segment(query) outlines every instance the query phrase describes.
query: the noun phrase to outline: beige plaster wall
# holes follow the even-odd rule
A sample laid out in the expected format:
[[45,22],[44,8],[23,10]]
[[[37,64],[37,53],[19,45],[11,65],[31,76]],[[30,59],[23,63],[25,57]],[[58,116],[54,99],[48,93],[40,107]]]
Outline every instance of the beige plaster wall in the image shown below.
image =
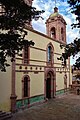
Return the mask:
[[[33,40],[35,44],[32,49],[31,47],[30,50],[30,59],[37,60],[39,60],[43,62],[36,61],[38,62],[30,61],[30,66],[26,65],[27,66],[27,70],[31,71],[30,67],[32,67],[33,68],[31,72],[28,72],[28,74],[30,77],[30,96],[36,96],[34,95],[44,94],[44,67],[42,66],[46,66],[46,51],[47,45],[51,42],[53,45],[54,49],[54,53],[58,53],[56,54],[54,54],[54,63],[59,63],[59,64],[54,64],[55,69],[57,67],[61,68],[60,67],[60,61],[57,60],[57,57],[61,55],[58,54],[60,54],[64,51],[61,49],[60,48],[60,43],[55,41],[51,39],[36,33],[31,31],[27,30],[28,34],[26,37],[27,40]],[[10,103],[11,87],[11,65],[7,70],[7,72],[5,73],[1,73],[0,71],[0,109],[5,110],[10,110]],[[23,74],[25,73],[17,71],[19,72],[16,72],[16,84],[15,82],[16,88],[16,94],[18,97],[18,99],[21,99],[22,97],[22,77],[25,75]],[[63,76],[64,76],[64,72],[63,71],[61,75],[59,72],[56,72],[56,90],[64,89],[64,83],[63,85],[64,81]],[[42,67],[41,72],[39,72],[36,74],[34,74],[33,70],[34,72],[37,65],[38,67],[39,68],[35,71],[40,71],[40,66]],[[16,60],[16,63],[22,64],[22,57],[19,58],[21,58],[20,60]],[[25,70],[25,66],[21,65],[22,66],[22,67],[21,71],[22,70]],[[19,67],[20,65],[18,66],[16,66],[16,70],[20,70]],[[73,75],[70,72],[70,77]],[[69,83],[69,76],[68,78],[68,85]],[[72,84],[72,79],[70,78],[71,82]],[[26,72],[25,74],[27,74]],[[38,49],[35,49],[36,48]],[[43,50],[40,50],[41,49]],[[34,65],[36,66],[33,66]]]
[[[5,111],[9,111],[10,109],[10,103],[11,89],[11,67],[12,66],[8,67],[6,72],[1,72],[0,70],[0,109]],[[8,62],[9,62],[9,61],[8,60]],[[11,64],[11,63],[10,62],[10,64]]]
[[41,95],[39,94],[44,94],[44,73],[42,72],[37,73],[39,74],[30,73],[30,96]]
[[22,81],[23,73],[21,72],[17,72],[16,75],[16,79],[15,83],[16,87],[16,91],[17,99],[21,99],[22,97]]
[[[31,48],[30,51],[30,59],[33,60],[37,60],[35,61],[30,61],[30,64],[32,64],[35,65],[33,64],[40,65],[46,65],[46,52],[45,51],[37,50],[33,48]],[[42,62],[37,62],[40,61]]]
[[33,42],[35,43],[34,47],[40,48],[46,50],[47,46],[50,42],[52,43],[54,48],[54,52],[59,53],[61,53],[63,51],[60,47],[60,43],[48,38],[35,33],[31,31],[28,31],[27,29],[28,35],[25,37],[29,40],[35,41]]
[[[57,60],[58,57],[60,57],[61,53],[65,50],[60,48],[60,43],[48,38],[35,33],[30,31],[28,31],[28,35],[25,37],[29,40],[30,40],[34,41],[35,45],[34,44],[33,48],[30,48],[30,59],[33,60],[39,60],[43,62],[39,62],[35,61],[37,62],[31,61],[30,60],[30,64],[33,64],[46,65],[47,59],[47,54],[46,49],[47,51],[47,45],[51,42],[54,48],[54,64],[57,63],[59,63],[53,66],[57,67],[59,67],[57,66],[61,67],[61,61]],[[36,48],[38,49],[35,49]],[[40,50],[41,49],[43,50]]]
[[[61,61],[59,61],[58,62],[57,57],[60,57],[60,55],[64,50],[60,48],[60,43],[53,40],[49,38],[43,36],[34,32],[27,30],[28,34],[26,37],[27,40],[32,40],[35,44],[34,46],[30,48],[30,56],[31,62],[30,60],[30,65],[26,65],[27,67],[27,71],[29,71],[28,73],[24,73],[26,74],[28,74],[30,78],[30,96],[36,96],[34,95],[44,94],[44,67],[46,66],[47,58],[47,52],[46,54],[47,45],[51,42],[53,44],[54,50],[54,67],[58,69],[55,70],[57,70],[61,68],[62,72],[63,73],[61,73],[57,71],[56,74],[56,90],[64,89],[64,78],[65,70],[63,70],[61,63]],[[18,99],[21,99],[22,97],[22,78],[24,75],[25,74],[22,72],[16,72],[16,94],[18,97]],[[68,75],[67,82],[68,80],[67,84],[67,88],[69,84],[69,72],[66,74],[68,74],[67,77]],[[22,63],[22,60],[18,60],[15,62],[19,63]],[[21,71],[24,70],[25,70],[25,66],[22,65],[22,67]],[[20,70],[18,65],[16,68],[16,70]],[[40,66],[42,67],[41,71],[40,73],[40,69],[39,65]],[[39,72],[36,74],[33,72],[35,71]],[[37,65],[37,69],[36,71],[36,67]],[[30,69],[32,66],[32,70]],[[66,70],[67,72],[67,69]]]
[[30,96],[34,96],[42,94],[44,94],[44,73],[42,72],[40,72],[36,74],[33,72],[32,72],[28,74],[24,74],[21,72],[22,73],[18,73],[20,72],[16,73],[16,91],[17,99],[21,99],[22,97],[22,79],[24,75],[28,75],[30,78]]
[[61,73],[57,72],[56,75],[56,91],[59,90],[64,89],[64,79],[63,76],[64,78],[64,73]]

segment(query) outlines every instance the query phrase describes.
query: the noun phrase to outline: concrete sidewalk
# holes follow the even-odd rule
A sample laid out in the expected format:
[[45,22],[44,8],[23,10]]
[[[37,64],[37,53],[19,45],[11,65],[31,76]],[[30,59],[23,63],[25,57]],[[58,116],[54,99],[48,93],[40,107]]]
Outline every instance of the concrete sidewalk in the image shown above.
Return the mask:
[[80,120],[80,97],[79,95],[69,94],[65,94],[60,96],[59,96],[53,99],[48,100],[47,102],[40,105],[34,106],[26,110],[20,111],[19,112],[14,114],[12,119],[10,120]]

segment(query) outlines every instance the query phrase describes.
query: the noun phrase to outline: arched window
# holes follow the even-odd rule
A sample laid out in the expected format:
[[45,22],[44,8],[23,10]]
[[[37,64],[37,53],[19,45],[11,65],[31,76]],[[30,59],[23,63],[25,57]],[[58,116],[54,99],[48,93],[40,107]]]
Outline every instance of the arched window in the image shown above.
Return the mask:
[[56,36],[56,32],[55,27],[52,27],[51,30],[51,38],[54,38],[55,40]]
[[62,27],[61,29],[61,40],[65,41],[64,40],[64,31]]
[[53,55],[54,50],[53,52],[53,47],[51,43],[50,43],[47,48],[47,60],[48,64],[53,64],[53,60],[54,56],[53,57],[54,53]]
[[51,46],[48,46],[48,62],[52,61],[51,60],[51,48],[52,50]]

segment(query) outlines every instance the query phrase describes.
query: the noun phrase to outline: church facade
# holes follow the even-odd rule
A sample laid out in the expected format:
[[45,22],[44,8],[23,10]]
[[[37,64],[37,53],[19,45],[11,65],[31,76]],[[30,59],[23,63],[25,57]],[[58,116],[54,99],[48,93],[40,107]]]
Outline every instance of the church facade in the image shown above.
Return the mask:
[[57,59],[58,58],[59,58],[64,50],[60,48],[61,43],[62,44],[66,45],[66,22],[63,17],[58,13],[58,9],[56,6],[54,9],[54,13],[52,13],[46,21],[46,31],[47,35],[41,33],[27,26],[26,28],[25,28],[28,34],[26,37],[27,40],[31,40],[35,43],[34,46],[29,46],[29,47],[25,45],[24,49],[22,51],[22,57],[16,56],[14,61],[12,62],[10,67],[7,68],[7,72],[6,73],[0,72],[0,110],[11,111],[9,110],[13,111],[24,108],[27,108],[37,103],[43,102],[49,99],[54,98],[58,95],[61,94],[62,94],[68,90],[70,85],[72,84],[72,76],[70,66],[70,59],[67,60],[67,64],[66,67],[64,67],[62,66],[62,62]]

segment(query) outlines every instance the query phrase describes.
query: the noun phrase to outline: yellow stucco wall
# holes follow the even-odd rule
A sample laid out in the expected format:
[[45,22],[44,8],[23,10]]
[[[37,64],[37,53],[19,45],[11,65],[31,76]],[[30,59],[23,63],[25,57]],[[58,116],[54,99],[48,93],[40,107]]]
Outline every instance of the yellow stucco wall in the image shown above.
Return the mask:
[[[36,61],[30,61],[30,64],[36,65],[34,64],[41,65],[46,65],[46,52],[44,51],[42,51],[31,48],[30,51],[30,59],[33,60],[38,60]],[[38,61],[42,61],[43,62],[38,62]]]
[[[26,39],[34,41],[35,44],[34,47],[39,49],[43,49],[41,50],[37,50],[37,49],[36,50],[32,48],[30,50],[30,59],[37,60],[39,60],[46,61],[47,55],[46,53],[47,45],[51,42],[54,48],[54,63],[61,63],[61,61],[57,60],[57,57],[61,57],[60,56],[63,51],[64,50],[60,48],[60,43],[46,37],[40,35],[36,33],[34,33],[30,31],[28,31],[28,36],[27,34]],[[30,63],[32,64],[36,64],[35,63],[31,61]],[[43,50],[44,50],[45,51],[41,51]],[[39,64],[41,64],[40,62]]]
[[[11,88],[11,67],[12,66],[8,67],[6,72],[1,72],[0,70],[0,110],[10,111],[10,102]],[[9,61],[8,60],[8,62],[9,62]]]
[[16,91],[17,99],[21,99],[22,97],[22,81],[23,73],[22,72],[18,73],[20,72],[16,73],[16,84],[15,82],[16,87]]
[[30,76],[31,79],[30,82],[30,96],[41,95],[39,94],[44,94],[44,73],[40,72],[42,73],[39,72],[38,74],[30,73],[31,78]]
[[55,41],[51,39],[40,35],[31,31],[28,31],[27,29],[28,35],[25,37],[29,40],[30,40],[34,41],[35,45],[34,46],[38,48],[40,48],[46,50],[47,46],[50,42],[52,43],[54,48],[54,52],[59,53],[60,53],[64,50],[60,48],[60,43]]
[[[28,65],[26,65],[27,67],[27,71],[32,71],[24,74],[24,72],[16,72],[16,92],[19,100],[20,99],[22,98],[22,81],[21,83],[22,78],[25,74],[28,75],[29,75],[30,79],[30,96],[36,96],[34,95],[44,94],[44,72],[44,68],[47,64],[46,65],[47,59],[47,51],[46,53],[47,46],[49,43],[53,43],[52,44],[54,48],[54,66],[57,72],[56,73],[56,90],[59,90],[64,89],[64,78],[65,70],[66,69],[62,68],[62,64],[61,64],[62,62],[57,59],[57,58],[61,56],[61,54],[64,50],[60,48],[60,43],[53,40],[49,38],[32,31],[27,30],[28,34],[26,37],[26,39],[31,40],[36,44],[32,47],[30,47],[30,66]],[[67,78],[67,87],[69,87],[69,65],[68,65],[66,70]],[[22,64],[22,60],[17,60],[16,62],[20,64],[21,62]],[[16,70],[20,70],[19,67],[21,65],[17,66],[16,65]],[[21,70],[25,70],[25,66],[24,67],[23,65]],[[41,71],[43,71],[43,72],[40,72],[40,66],[42,68]],[[33,72],[35,71],[39,72],[36,74]],[[62,73],[59,72],[61,69]],[[37,69],[36,71],[36,67],[37,65]],[[32,70],[30,69],[32,66]]]
[[32,72],[28,74],[18,73],[16,73],[16,91],[17,99],[21,99],[22,97],[22,77],[26,75],[28,75],[30,78],[30,96],[41,95],[39,94],[44,94],[44,72],[41,72],[40,74],[40,72],[36,74],[33,73],[35,72]]
[[[36,44],[32,47],[30,47],[30,63],[28,66],[27,64],[25,65],[22,64],[22,59],[24,58],[16,56],[16,58],[20,58],[21,59],[16,59],[16,64],[17,62],[16,69],[16,76],[15,81],[16,79],[15,86],[15,90],[17,97],[17,99],[22,99],[22,79],[24,75],[28,75],[30,78],[30,97],[32,96],[41,95],[39,94],[44,94],[44,78],[45,80],[44,73],[44,68],[48,65],[46,64],[47,60],[47,51],[46,53],[47,45],[51,42],[54,48],[54,67],[56,71],[56,90],[59,90],[64,89],[64,78],[65,70],[63,70],[61,63],[61,61],[59,61],[58,62],[57,57],[61,57],[60,56],[63,51],[64,50],[60,48],[60,43],[53,40],[40,34],[33,31],[31,31],[27,30],[28,34],[26,37],[27,40],[31,40]],[[5,74],[0,72],[0,109],[5,110],[10,110],[10,103],[11,87],[11,66],[10,66]],[[66,68],[67,78],[67,87],[69,87],[69,65],[67,66],[68,70]],[[70,83],[72,83],[71,74],[70,75]],[[25,70],[25,67],[27,67],[27,70]],[[61,69],[62,73],[59,72]],[[20,66],[22,67],[20,70]],[[37,72],[35,75],[35,71]],[[32,66],[32,70],[31,68]],[[37,66],[37,70],[36,68]]]
[[62,89],[64,89],[64,81],[63,76],[64,78],[64,73],[61,73],[57,72],[56,75],[56,91]]

